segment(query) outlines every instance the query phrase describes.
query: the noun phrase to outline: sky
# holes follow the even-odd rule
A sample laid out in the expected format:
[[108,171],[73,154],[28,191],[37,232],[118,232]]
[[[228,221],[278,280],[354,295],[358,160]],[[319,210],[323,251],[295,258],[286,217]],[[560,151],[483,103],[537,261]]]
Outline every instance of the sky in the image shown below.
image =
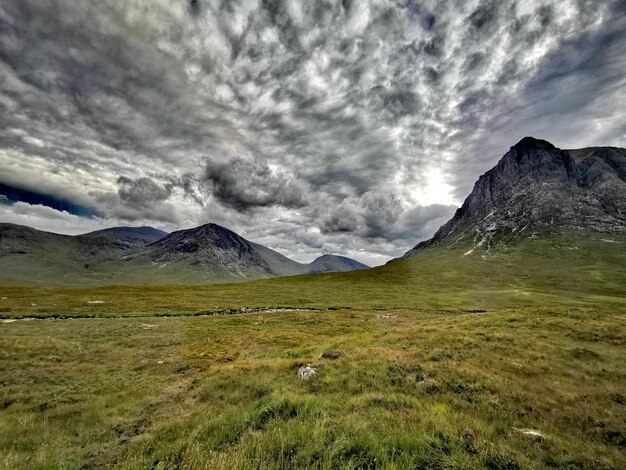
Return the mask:
[[433,235],[469,194],[476,179],[495,164],[509,148],[526,135],[546,139],[562,149],[601,145],[626,147],[626,0],[425,1],[413,0],[100,0],[93,2],[70,0],[1,0],[0,5],[0,220],[73,235],[115,225],[150,225],[170,232],[214,222],[303,263],[323,254],[342,254],[374,266],[385,262]]

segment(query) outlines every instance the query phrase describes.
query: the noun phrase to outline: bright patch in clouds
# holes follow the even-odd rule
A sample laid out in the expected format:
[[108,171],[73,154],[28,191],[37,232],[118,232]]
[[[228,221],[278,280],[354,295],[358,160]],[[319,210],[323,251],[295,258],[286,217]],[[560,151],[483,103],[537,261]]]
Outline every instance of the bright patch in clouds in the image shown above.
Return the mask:
[[411,202],[415,204],[425,206],[437,204],[444,205],[458,205],[459,201],[455,200],[453,195],[454,187],[446,181],[446,177],[442,170],[435,168],[426,170],[424,180],[426,181],[425,185],[419,186],[411,191]]

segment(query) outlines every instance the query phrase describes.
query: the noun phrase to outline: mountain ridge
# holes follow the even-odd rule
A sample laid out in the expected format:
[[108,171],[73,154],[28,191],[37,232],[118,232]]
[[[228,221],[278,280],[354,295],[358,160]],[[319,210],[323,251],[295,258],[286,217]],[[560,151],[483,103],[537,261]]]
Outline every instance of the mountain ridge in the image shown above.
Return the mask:
[[534,230],[559,229],[590,230],[603,233],[626,232],[626,149],[615,147],[589,147],[581,149],[562,150],[547,141],[526,136],[512,147],[494,167],[479,177],[467,198],[451,219],[442,226],[431,239],[419,243],[400,258],[406,258],[438,245],[472,239],[476,246],[485,246],[487,251],[494,242],[505,237],[533,236]]
[[149,227],[114,227],[74,236],[41,231],[27,226],[0,223],[0,282],[36,283],[61,282],[69,284],[127,282],[133,283],[152,282],[215,282],[248,280],[271,277],[362,269],[368,267],[349,258],[336,256],[325,259],[324,263],[317,260],[308,264],[299,263],[263,245],[247,240],[231,230],[213,223],[168,233]]

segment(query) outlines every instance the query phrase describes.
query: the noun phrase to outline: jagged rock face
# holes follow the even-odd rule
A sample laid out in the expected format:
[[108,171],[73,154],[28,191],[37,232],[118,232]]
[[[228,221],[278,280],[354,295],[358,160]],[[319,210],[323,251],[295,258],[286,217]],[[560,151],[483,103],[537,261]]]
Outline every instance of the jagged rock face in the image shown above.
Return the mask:
[[626,232],[626,149],[607,147],[599,147],[576,150],[562,150],[545,141],[527,137],[510,149],[495,167],[480,177],[467,199],[451,220],[441,227],[432,239],[419,244],[404,256],[409,256],[428,247],[444,242],[453,242],[469,239],[488,244],[494,237],[505,236],[511,238],[523,236],[533,236],[533,230],[552,229],[583,229],[606,233]]

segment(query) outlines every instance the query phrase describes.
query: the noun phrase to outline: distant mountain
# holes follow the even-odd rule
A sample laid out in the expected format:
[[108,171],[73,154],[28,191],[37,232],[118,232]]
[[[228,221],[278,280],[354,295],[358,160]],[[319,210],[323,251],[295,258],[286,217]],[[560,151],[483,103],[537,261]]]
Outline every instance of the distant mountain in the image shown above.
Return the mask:
[[215,224],[207,224],[196,228],[173,232],[162,239],[149,245],[132,257],[134,261],[155,263],[163,268],[171,264],[193,269],[199,273],[217,278],[235,278],[252,279],[265,277],[307,273],[306,267],[264,246],[248,241],[234,232]]
[[142,248],[148,243],[162,237],[167,233],[148,227],[119,227],[76,236],[63,235],[41,231],[25,226],[2,223],[0,227],[0,282],[54,284],[87,280],[93,276],[94,267],[120,258],[138,249]]
[[332,272],[338,272],[362,269],[366,269],[369,267],[348,257],[329,255],[323,255],[314,260],[309,266],[309,272],[313,273]]
[[215,224],[207,224],[196,228],[174,232],[160,240],[145,247],[145,249],[135,255],[136,260],[150,261],[164,267],[170,264],[183,265],[203,273],[210,273],[217,277],[230,277],[251,279],[263,277],[278,276],[323,272],[336,272],[367,268],[367,266],[348,258],[336,256],[322,256],[310,264],[300,264],[262,245],[249,241],[232,231]]
[[101,237],[109,239],[116,242],[123,241],[133,245],[143,245],[155,242],[168,235],[168,233],[148,226],[138,227],[132,227],[122,226],[120,227],[114,227],[100,230],[81,235],[78,237],[85,238],[92,238]]
[[107,229],[76,236],[70,236],[40,231],[29,227],[11,224],[0,224],[0,256],[12,254],[33,255],[39,255],[41,251],[52,255],[54,251],[70,253],[75,260],[81,261],[96,256],[116,256],[122,253],[128,252],[158,240],[168,233],[149,227],[119,227]]
[[583,230],[601,233],[626,233],[626,149],[610,147],[597,147],[574,150],[560,150],[547,141],[526,137],[510,149],[495,167],[480,177],[474,186],[473,190],[451,220],[441,227],[431,239],[420,243],[402,257],[409,257],[421,251],[435,246],[468,243],[480,251],[487,251],[500,243],[508,243],[520,238],[534,238],[547,231]]
[[298,263],[264,246],[247,240],[232,231],[215,224],[208,224],[193,229],[177,231],[170,234],[150,227],[116,227],[76,236],[59,235],[12,224],[0,224],[0,283],[21,284],[50,284],[175,283],[180,282],[191,283],[232,281],[321,272],[342,271],[366,268],[362,264],[348,258],[333,256],[324,256],[309,264]]
[[0,256],[21,255],[30,254],[34,248],[54,244],[58,242],[65,244],[71,243],[72,237],[64,235],[55,234],[41,231],[25,226],[6,223],[0,224]]

